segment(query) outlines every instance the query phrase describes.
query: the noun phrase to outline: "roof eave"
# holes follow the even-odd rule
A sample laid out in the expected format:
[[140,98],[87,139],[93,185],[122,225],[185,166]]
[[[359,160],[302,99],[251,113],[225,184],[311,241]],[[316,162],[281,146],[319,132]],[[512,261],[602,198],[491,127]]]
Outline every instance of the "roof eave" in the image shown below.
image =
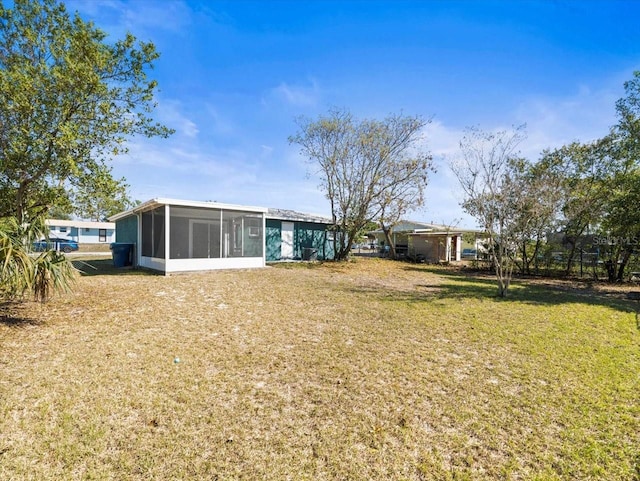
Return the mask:
[[113,222],[129,216],[157,208],[163,205],[170,205],[183,207],[202,208],[229,210],[242,211],[246,211],[258,213],[266,213],[267,209],[263,207],[240,205],[203,201],[190,201],[178,199],[164,198],[153,198],[131,209],[114,215],[108,218]]

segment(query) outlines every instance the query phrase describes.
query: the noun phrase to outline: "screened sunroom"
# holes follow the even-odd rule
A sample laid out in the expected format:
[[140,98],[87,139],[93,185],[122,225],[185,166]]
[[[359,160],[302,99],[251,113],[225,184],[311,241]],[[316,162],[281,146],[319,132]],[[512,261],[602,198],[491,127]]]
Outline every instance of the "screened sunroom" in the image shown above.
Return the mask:
[[167,273],[220,269],[265,267],[264,249],[265,215],[266,209],[262,208],[208,202],[186,201],[171,199],[153,199],[129,211],[110,217],[116,224],[116,241],[134,244],[135,265]]

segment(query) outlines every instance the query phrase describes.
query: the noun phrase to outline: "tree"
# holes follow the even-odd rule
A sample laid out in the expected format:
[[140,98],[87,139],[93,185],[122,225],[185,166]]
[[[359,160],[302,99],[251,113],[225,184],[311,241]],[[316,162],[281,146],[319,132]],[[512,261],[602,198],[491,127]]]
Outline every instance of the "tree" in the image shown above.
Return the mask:
[[601,236],[597,238],[598,247],[608,255],[608,280],[622,282],[626,268],[633,254],[637,251],[640,244],[640,212],[637,207],[640,202],[640,71],[636,71],[632,80],[625,82],[624,86],[626,95],[615,103],[618,116],[618,122],[609,135],[609,156],[612,160],[613,168],[609,169],[609,176],[607,184],[606,206],[600,227]]
[[[361,145],[367,165],[375,168],[379,172],[380,184],[372,201],[371,210],[374,214],[372,218],[379,222],[390,250],[389,254],[391,258],[396,258],[396,248],[392,233],[393,228],[407,212],[417,209],[424,204],[424,190],[428,182],[428,173],[434,170],[431,155],[417,150],[416,144],[420,139],[420,132],[426,124],[422,119],[406,117],[389,117],[384,122],[364,121],[361,125],[364,135]],[[376,174],[372,174],[369,178],[373,180]]]
[[518,202],[515,206],[514,229],[518,244],[516,259],[522,273],[530,275],[532,262],[538,269],[538,261],[548,233],[553,231],[560,211],[562,195],[562,178],[554,171],[547,169],[544,162],[533,163],[523,159],[514,159],[511,163],[512,176],[514,185],[520,187],[520,193],[514,199]]
[[6,8],[0,3],[0,144],[0,217],[12,216],[22,222],[44,214],[61,199],[68,199],[71,186],[78,179],[89,180],[96,174],[103,176],[109,172],[106,163],[111,156],[126,150],[125,143],[133,135],[168,136],[171,130],[154,122],[148,115],[154,107],[153,95],[157,85],[156,81],[148,79],[146,73],[158,56],[153,43],[138,42],[131,34],[114,43],[107,43],[105,33],[81,19],[77,13],[71,18],[63,4],[53,0],[15,0],[13,9]]
[[34,256],[25,246],[30,245],[33,241],[41,238],[45,229],[45,225],[35,222],[28,224],[18,224],[14,217],[0,218],[0,299],[4,301],[20,298],[27,292],[31,292],[35,300],[42,301],[48,300],[54,291],[65,291],[69,289],[74,279],[74,270],[63,254],[50,250]]
[[145,74],[159,56],[152,43],[139,42],[130,34],[112,44],[106,41],[107,35],[77,14],[70,16],[63,4],[53,0],[13,0],[13,8],[6,8],[0,1],[0,136],[0,260],[2,264],[0,298],[18,297],[30,289],[38,299],[46,299],[53,289],[62,289],[69,285],[73,276],[73,268],[64,258],[51,251],[35,257],[28,252],[35,234],[42,235],[43,216],[54,206],[62,213],[69,212],[73,188],[101,191],[103,184],[111,187],[122,182],[112,178],[107,163],[112,156],[126,150],[126,142],[134,135],[168,136],[171,130],[154,122],[149,115],[155,106],[153,96],[158,84]]
[[358,120],[345,110],[331,110],[328,116],[320,116],[315,122],[305,118],[298,119],[299,132],[289,138],[290,143],[300,144],[302,154],[317,168],[321,178],[320,186],[330,203],[333,222],[338,234],[333,237],[337,260],[345,259],[348,255],[352,244],[367,223],[372,220],[380,222],[388,235],[391,227],[403,214],[422,205],[429,172],[433,170],[431,155],[420,150],[421,131],[430,121],[418,117],[399,115],[392,115],[383,120]]
[[524,197],[518,179],[516,167],[521,160],[516,156],[515,149],[525,139],[524,126],[494,133],[481,131],[476,128],[468,129],[460,144],[461,156],[450,165],[464,192],[463,209],[475,218],[488,237],[489,252],[493,259],[498,286],[498,296],[505,297],[511,281],[514,266],[515,252],[522,227],[521,205]]
[[640,168],[637,167],[629,171],[615,176],[612,180],[616,187],[612,189],[607,203],[607,207],[600,226],[600,235],[595,237],[595,243],[608,266],[607,272],[608,280],[620,282],[624,280],[624,273],[633,254],[637,251],[640,244],[640,212],[637,208],[640,203]]
[[89,220],[100,221],[106,221],[108,217],[131,208],[134,204],[129,197],[127,191],[128,186],[123,178],[119,180],[113,179],[110,172],[104,169],[100,169],[89,177],[84,176],[80,178],[72,192],[72,197],[75,214],[81,218]]
[[584,235],[592,230],[601,221],[609,192],[607,180],[615,168],[615,162],[610,154],[611,138],[604,138],[592,142],[584,143],[574,142],[551,151],[544,151],[540,162],[541,166],[548,174],[562,178],[561,210],[558,223],[559,232],[562,236],[564,245],[568,248],[565,270],[566,275],[570,274],[577,254],[584,244]]

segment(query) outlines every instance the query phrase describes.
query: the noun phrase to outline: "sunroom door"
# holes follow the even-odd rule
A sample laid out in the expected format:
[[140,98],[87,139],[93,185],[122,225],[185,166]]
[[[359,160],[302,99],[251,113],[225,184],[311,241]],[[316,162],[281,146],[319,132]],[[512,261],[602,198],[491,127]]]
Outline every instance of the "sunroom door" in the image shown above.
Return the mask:
[[198,221],[192,220],[190,223],[190,258],[220,258],[220,226],[219,222],[203,221]]

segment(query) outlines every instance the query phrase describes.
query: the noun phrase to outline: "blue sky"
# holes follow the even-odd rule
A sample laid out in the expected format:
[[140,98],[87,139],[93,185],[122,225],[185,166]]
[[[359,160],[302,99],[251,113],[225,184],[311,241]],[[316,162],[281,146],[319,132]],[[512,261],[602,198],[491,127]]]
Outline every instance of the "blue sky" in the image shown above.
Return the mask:
[[430,179],[425,207],[406,216],[411,219],[473,227],[476,223],[459,208],[460,192],[446,162],[456,155],[464,127],[477,126],[486,131],[526,123],[528,138],[521,146],[522,153],[534,161],[544,148],[553,148],[575,140],[588,141],[606,134],[615,121],[615,101],[624,94],[623,85],[640,66],[640,1],[618,1],[331,1],[67,0],[68,9],[92,20],[115,40],[128,32],[155,44],[161,55],[150,75],[160,83],[155,118],[177,131],[170,139],[133,139],[129,154],[113,160],[114,175],[127,177],[132,197],[144,201],[157,196],[284,208],[329,215],[329,203],[318,189],[318,176],[287,138],[297,131],[295,120],[299,115],[314,118],[333,107],[346,108],[360,118],[380,118],[399,112],[433,119],[425,131],[425,147],[433,154],[438,171]]

